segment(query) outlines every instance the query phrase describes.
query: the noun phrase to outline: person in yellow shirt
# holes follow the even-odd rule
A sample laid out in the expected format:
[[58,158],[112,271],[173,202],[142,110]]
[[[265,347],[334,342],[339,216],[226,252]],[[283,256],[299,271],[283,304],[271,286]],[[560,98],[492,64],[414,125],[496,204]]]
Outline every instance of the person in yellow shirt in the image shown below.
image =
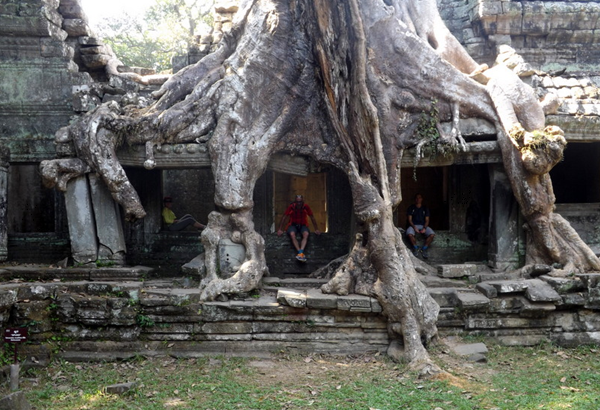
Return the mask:
[[186,228],[191,225],[199,230],[204,229],[206,226],[196,221],[191,215],[187,214],[180,218],[177,218],[172,210],[173,201],[171,197],[168,196],[163,198],[163,206],[162,214],[163,220],[169,231],[180,231]]

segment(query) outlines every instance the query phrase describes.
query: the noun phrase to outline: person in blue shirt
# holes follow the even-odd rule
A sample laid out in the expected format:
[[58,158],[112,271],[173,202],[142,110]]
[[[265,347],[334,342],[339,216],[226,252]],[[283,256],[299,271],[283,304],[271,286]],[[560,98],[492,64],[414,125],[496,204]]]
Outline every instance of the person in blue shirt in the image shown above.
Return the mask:
[[[407,211],[408,222],[408,226],[406,233],[413,247],[413,253],[416,257],[420,252],[424,259],[428,259],[428,249],[435,236],[435,232],[429,227],[430,215],[429,209],[423,205],[423,198],[421,194],[416,194],[415,199],[415,203],[410,206]],[[425,242],[422,248],[417,245],[417,241],[415,237],[416,233],[421,233],[426,237]]]

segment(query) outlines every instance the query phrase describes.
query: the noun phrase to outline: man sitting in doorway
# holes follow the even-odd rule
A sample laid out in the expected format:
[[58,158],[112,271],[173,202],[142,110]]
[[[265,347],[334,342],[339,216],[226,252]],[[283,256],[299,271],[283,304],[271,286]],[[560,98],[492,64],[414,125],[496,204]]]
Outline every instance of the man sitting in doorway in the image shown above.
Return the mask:
[[[413,254],[417,257],[420,251],[424,259],[428,259],[428,249],[434,238],[435,232],[429,227],[430,213],[428,208],[423,205],[423,198],[421,194],[416,194],[415,199],[415,203],[410,206],[407,211],[408,221],[408,226],[406,233],[413,247]],[[422,248],[417,245],[417,241],[415,237],[416,233],[424,234],[425,238],[425,242]]]
[[[303,196],[301,195],[296,195],[295,201],[288,206],[281,220],[277,235],[280,236],[283,234],[283,226],[290,220],[287,231],[297,252],[296,259],[304,263],[306,259],[304,252],[304,249],[307,243],[309,235],[309,230],[307,220],[307,216],[311,218],[316,235],[320,235],[316,220],[310,207],[304,203]],[[302,235],[301,244],[298,244],[296,236],[298,232]]]
[[199,230],[204,229],[206,226],[196,221],[191,215],[187,214],[182,217],[178,219],[176,217],[172,210],[173,201],[171,197],[169,196],[163,198],[163,206],[162,214],[163,220],[169,231],[180,231],[186,228],[191,225]]

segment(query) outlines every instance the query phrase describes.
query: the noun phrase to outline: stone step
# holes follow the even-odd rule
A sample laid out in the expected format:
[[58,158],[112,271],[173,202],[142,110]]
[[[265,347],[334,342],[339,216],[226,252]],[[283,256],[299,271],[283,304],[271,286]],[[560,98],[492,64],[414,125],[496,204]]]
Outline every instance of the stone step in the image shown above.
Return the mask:
[[306,277],[291,278],[269,277],[265,277],[262,279],[263,289],[267,290],[271,290],[284,287],[284,288],[299,289],[306,289],[311,288],[320,289],[321,286],[329,281],[328,279],[318,279]]
[[82,281],[134,281],[143,280],[153,273],[154,269],[144,266],[122,267],[109,267],[83,266],[68,268],[62,268],[50,266],[30,265],[21,265],[17,266],[3,266],[0,270],[0,280],[5,281],[16,279],[20,279],[28,281],[36,280],[43,281],[61,280]]
[[463,288],[429,288],[428,290],[430,294],[436,302],[442,308],[452,308],[457,307],[466,310],[486,310],[490,303],[490,300],[485,296],[474,290]]
[[457,306],[463,310],[487,310],[490,304],[490,299],[478,292],[457,291]]
[[511,280],[489,281],[482,284],[478,284],[477,289],[482,291],[487,297],[494,297],[492,288],[496,290],[497,295],[520,293],[524,293],[526,298],[532,302],[561,302],[562,298],[552,286],[546,282],[539,279],[518,279],[516,280]]
[[382,311],[380,304],[376,299],[367,296],[351,294],[352,295],[343,296],[324,294],[318,289],[301,290],[285,288],[282,288],[277,291],[276,301],[280,304],[296,308],[334,309],[353,312],[363,312],[367,313],[371,312],[378,313]]
[[478,271],[478,266],[474,264],[468,264],[442,264],[437,266],[438,274],[440,277],[447,278],[455,278],[470,277],[476,275]]

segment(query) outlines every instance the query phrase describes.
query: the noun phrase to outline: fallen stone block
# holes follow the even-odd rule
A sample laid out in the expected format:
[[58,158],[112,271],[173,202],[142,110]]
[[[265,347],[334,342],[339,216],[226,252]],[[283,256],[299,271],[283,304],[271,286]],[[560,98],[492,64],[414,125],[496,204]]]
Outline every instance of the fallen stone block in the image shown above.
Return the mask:
[[484,343],[474,343],[470,344],[463,344],[449,345],[453,352],[461,356],[469,356],[475,354],[488,354],[488,349]]
[[524,280],[504,280],[500,281],[492,281],[486,282],[495,288],[499,294],[506,293],[510,293],[525,292],[529,285],[528,281]]
[[488,283],[484,282],[483,282],[476,285],[476,289],[488,298],[496,298],[498,295],[496,288]]
[[307,308],[307,294],[303,291],[298,291],[294,289],[279,289],[277,293],[277,301],[282,304],[292,307],[299,308]]
[[308,308],[323,309],[336,309],[338,296],[336,295],[326,294],[322,293],[319,289],[308,289],[306,293],[306,305]]
[[587,287],[581,279],[577,277],[571,278],[554,277],[547,275],[543,275],[538,278],[549,284],[555,290],[560,294],[565,294],[575,292],[579,292],[583,291],[587,289]]
[[123,395],[124,394],[133,389],[137,387],[137,383],[135,382],[131,382],[127,383],[124,383],[116,384],[105,387],[105,392],[109,394]]
[[600,344],[600,332],[577,332],[575,333],[567,332],[552,334],[552,341],[561,346],[570,347],[575,347],[585,345],[596,345]]
[[477,272],[477,266],[473,264],[446,264],[444,265],[438,265],[438,276],[445,278],[459,278],[467,276],[468,277],[475,275]]
[[457,302],[459,307],[464,310],[487,310],[490,304],[490,300],[485,296],[479,293],[467,292],[463,292],[457,291],[456,296]]
[[0,410],[31,410],[32,408],[30,404],[26,399],[23,391],[17,391],[6,396],[0,399]]
[[546,316],[550,312],[556,311],[556,305],[553,303],[545,302],[540,302],[532,303],[526,299],[522,299],[523,305],[520,311],[520,315],[524,317],[539,317]]
[[529,265],[521,269],[521,275],[526,278],[534,278],[548,273],[552,271],[552,267],[548,265],[540,264],[532,264],[534,265]]
[[88,36],[92,33],[85,19],[64,19],[62,26],[63,29],[67,32],[69,36],[74,37],[84,36]]
[[563,301],[561,297],[550,285],[543,281],[536,279],[528,281],[528,286],[525,292],[526,298],[533,302],[556,302]]
[[495,273],[496,272],[488,273],[484,273],[486,272],[482,273],[477,273],[476,277],[478,277],[480,282],[499,281],[508,280],[512,280],[515,278],[514,275],[503,272]]

